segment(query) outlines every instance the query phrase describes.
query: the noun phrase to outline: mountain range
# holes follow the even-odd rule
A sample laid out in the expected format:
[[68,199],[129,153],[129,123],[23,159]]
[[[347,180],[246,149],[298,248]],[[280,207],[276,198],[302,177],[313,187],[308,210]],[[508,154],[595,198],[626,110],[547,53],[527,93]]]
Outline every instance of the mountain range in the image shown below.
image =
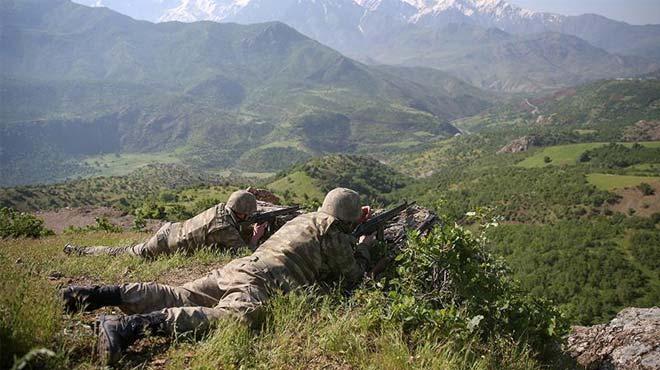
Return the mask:
[[[355,59],[374,64],[396,64],[431,67],[452,73],[479,87],[498,91],[525,92],[554,89],[602,78],[627,77],[648,72],[660,66],[660,26],[635,26],[594,15],[572,17],[526,10],[501,0],[182,0],[176,1],[145,1],[158,11],[159,17],[146,17],[151,20],[191,22],[205,20],[246,24],[270,21],[281,21],[293,27],[302,33]],[[125,10],[130,15],[145,17],[144,12],[128,9],[127,0],[78,0],[89,5],[103,5]]]
[[[63,171],[62,166],[69,159],[104,153],[143,152],[174,152],[187,163],[210,169],[240,166],[242,170],[275,170],[320,153],[396,150],[453,135],[458,132],[448,121],[477,113],[492,104],[493,96],[435,69],[369,66],[348,58],[278,22],[244,25],[208,22],[156,24],[135,20],[107,9],[90,8],[64,0],[2,2],[0,15],[3,19],[0,42],[0,99],[0,161],[4,184],[41,181]],[[65,171],[75,174],[70,165]]]

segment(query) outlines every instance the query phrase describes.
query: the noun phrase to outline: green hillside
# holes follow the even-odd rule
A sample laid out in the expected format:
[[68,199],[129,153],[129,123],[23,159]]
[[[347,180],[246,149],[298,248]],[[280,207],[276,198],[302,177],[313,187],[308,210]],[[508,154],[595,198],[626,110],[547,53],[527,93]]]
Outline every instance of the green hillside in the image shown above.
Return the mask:
[[575,140],[592,141],[618,141],[624,137],[624,128],[641,120],[654,121],[660,119],[660,82],[656,79],[623,79],[601,81],[559,91],[543,97],[521,100],[516,103],[495,108],[486,113],[454,123],[460,128],[473,132],[489,127],[504,125],[531,125],[538,129],[542,127],[551,127],[555,130],[578,130]]
[[395,171],[391,168],[372,158],[368,157],[344,155],[329,156],[314,158],[304,164],[296,166],[285,173],[280,174],[279,178],[266,186],[279,194],[284,194],[286,199],[290,199],[294,202],[313,205],[321,203],[325,194],[336,187],[347,187],[358,191],[367,202],[376,202],[381,203],[386,202],[387,196],[396,190],[404,187],[412,181],[412,179]]
[[20,0],[2,4],[0,8],[5,36],[0,41],[0,92],[3,102],[0,112],[0,137],[5,144],[0,155],[2,185],[41,182],[56,179],[58,173],[83,174],[90,171],[80,164],[88,157],[111,153],[173,153],[182,161],[200,168],[224,169],[233,167],[258,172],[278,170],[316,154],[340,152],[393,150],[384,144],[405,143],[405,148],[456,134],[449,120],[474,114],[489,106],[491,97],[464,83],[439,72],[377,68],[355,62],[278,22],[243,26],[208,22],[154,24],[136,21],[103,8],[86,8],[64,0],[49,1]]
[[[392,163],[397,169],[416,176],[425,175],[389,196],[393,202],[405,198],[417,200],[467,224],[474,222],[471,212],[497,218],[498,227],[493,227],[488,236],[494,241],[493,251],[506,259],[524,288],[534,294],[548,298],[559,304],[573,322],[588,324],[606,321],[623,307],[632,306],[650,307],[660,298],[660,281],[657,268],[648,268],[645,258],[657,249],[653,241],[659,234],[660,203],[656,194],[660,191],[660,175],[657,171],[660,159],[657,142],[619,145],[600,142],[549,146],[521,153],[496,153],[502,146],[523,132],[529,134],[531,128],[505,125],[491,127],[474,134],[443,141],[420,153],[410,153],[393,158]],[[537,131],[532,131],[539,143],[561,142],[571,137],[570,133],[551,132],[540,126]]]

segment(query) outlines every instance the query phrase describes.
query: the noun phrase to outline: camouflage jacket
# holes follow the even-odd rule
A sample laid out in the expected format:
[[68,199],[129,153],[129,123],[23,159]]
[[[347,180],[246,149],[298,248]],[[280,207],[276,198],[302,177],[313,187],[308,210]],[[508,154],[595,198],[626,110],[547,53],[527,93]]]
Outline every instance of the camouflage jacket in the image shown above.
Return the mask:
[[190,251],[204,247],[216,249],[237,249],[248,246],[240,230],[240,226],[231,211],[222,202],[208,209],[194,217],[188,220],[178,223],[171,224],[165,237],[170,249],[175,250],[185,250]]
[[346,228],[342,222],[327,214],[320,212],[311,212],[297,217],[286,224],[257,249],[253,255],[248,257],[258,267],[266,271],[275,288],[286,292],[296,287],[305,286],[320,282],[342,281],[349,286],[358,282],[362,279],[369,262],[369,254],[367,248],[363,246],[356,246],[357,242]]

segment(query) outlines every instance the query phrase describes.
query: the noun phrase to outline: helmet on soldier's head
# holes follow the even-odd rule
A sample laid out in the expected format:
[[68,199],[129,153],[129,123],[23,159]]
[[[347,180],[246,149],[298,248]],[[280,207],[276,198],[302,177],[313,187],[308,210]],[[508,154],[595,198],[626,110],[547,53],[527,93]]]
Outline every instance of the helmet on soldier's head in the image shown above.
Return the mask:
[[362,210],[358,193],[352,190],[345,188],[335,188],[327,194],[321,207],[320,211],[333,216],[341,221],[350,222],[357,222],[360,218],[362,214]]
[[257,204],[256,197],[251,193],[244,190],[240,190],[232,193],[227,201],[226,206],[235,212],[245,214],[249,216],[256,212],[257,208]]

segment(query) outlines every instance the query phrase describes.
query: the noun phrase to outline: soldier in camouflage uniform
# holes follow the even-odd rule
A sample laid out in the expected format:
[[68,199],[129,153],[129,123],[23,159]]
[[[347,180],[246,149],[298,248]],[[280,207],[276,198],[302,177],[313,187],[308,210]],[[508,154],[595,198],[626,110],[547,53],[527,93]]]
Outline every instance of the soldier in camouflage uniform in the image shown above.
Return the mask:
[[257,249],[252,255],[234,260],[204,277],[181,286],[170,286],[151,283],[96,287],[71,287],[63,290],[65,305],[70,310],[82,309],[91,310],[104,306],[117,306],[130,316],[101,316],[98,321],[99,335],[97,348],[103,359],[110,364],[116,362],[127,347],[147,332],[166,334],[206,330],[220,318],[232,317],[255,326],[261,322],[263,304],[277,292],[286,293],[294,289],[322,282],[343,282],[350,285],[357,283],[363,276],[369,262],[368,242],[359,244],[350,232],[368,217],[369,208],[360,206],[358,193],[348,189],[338,188],[328,193],[319,211],[301,215],[286,224]]
[[64,252],[68,254],[85,255],[112,255],[127,254],[139,256],[145,258],[154,258],[160,255],[178,252],[191,253],[203,247],[226,250],[234,250],[244,247],[249,247],[254,250],[258,241],[264,233],[266,225],[257,225],[251,230],[241,230],[240,222],[252,215],[257,209],[257,202],[255,197],[252,193],[245,191],[236,191],[230,195],[226,205],[221,203],[186,221],[173,223],[169,222],[164,225],[148,240],[133,246],[117,247],[98,246],[92,247],[80,247],[69,244],[65,246]]

